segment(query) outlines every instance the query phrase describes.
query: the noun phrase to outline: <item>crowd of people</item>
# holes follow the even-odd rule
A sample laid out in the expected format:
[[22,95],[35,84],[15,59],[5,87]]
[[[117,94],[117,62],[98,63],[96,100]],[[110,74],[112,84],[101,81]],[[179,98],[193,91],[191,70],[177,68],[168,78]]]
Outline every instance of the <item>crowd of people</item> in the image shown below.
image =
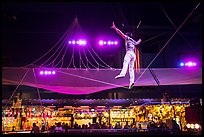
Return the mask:
[[[33,123],[33,127],[32,128],[31,133],[41,133],[47,130],[50,133],[69,133],[67,132],[71,129],[82,129],[80,130],[87,129],[138,129],[138,131],[143,129],[141,125],[141,123],[135,123],[131,125],[129,125],[127,121],[123,127],[118,121],[114,126],[110,125],[112,124],[108,125],[104,122],[100,124],[98,122],[90,124],[92,123],[89,122],[88,124],[84,124],[80,125],[76,122],[74,123],[73,127],[69,126],[68,123],[63,123],[59,122],[57,123],[56,123],[50,127],[47,127],[47,129],[44,127],[41,128],[41,129],[35,124],[37,123]],[[171,128],[167,126],[167,124],[163,122],[156,123],[153,121],[148,123],[146,130],[147,129],[152,130],[153,128],[155,132],[157,130],[162,131],[170,131],[171,134],[180,134],[180,130],[181,131],[179,126],[174,119],[173,121],[172,119],[172,126]]]

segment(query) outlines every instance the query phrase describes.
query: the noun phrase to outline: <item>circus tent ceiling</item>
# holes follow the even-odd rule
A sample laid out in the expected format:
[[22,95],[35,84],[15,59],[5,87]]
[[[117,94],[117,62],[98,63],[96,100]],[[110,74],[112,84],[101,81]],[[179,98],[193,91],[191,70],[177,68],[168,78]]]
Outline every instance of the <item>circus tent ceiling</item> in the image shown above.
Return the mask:
[[[53,24],[40,23],[38,18],[46,16],[51,14],[43,8],[46,5],[40,5],[39,3],[31,4],[26,4],[4,3],[3,14],[4,19],[3,25],[4,39],[5,53],[16,53],[12,54],[14,61],[17,57],[22,56],[20,60],[25,66],[17,67],[2,67],[2,85],[24,85],[43,89],[64,94],[78,95],[95,93],[104,90],[120,87],[124,89],[129,90],[127,87],[129,83],[128,73],[125,78],[117,80],[114,77],[119,74],[121,67],[113,67],[118,61],[122,61],[122,56],[121,45],[117,47],[110,46],[109,48],[104,47],[109,50],[105,52],[101,50],[95,51],[94,44],[88,41],[86,46],[69,45],[70,39],[72,44],[76,42],[72,40],[78,37],[91,40],[80,25],[79,20],[83,18],[82,14],[75,18],[71,25],[67,30],[63,29],[60,33],[54,33],[50,31],[42,32],[36,32],[43,28],[38,28],[40,24],[48,29],[50,24],[53,29]],[[136,73],[136,77],[135,86],[153,86],[158,84],[154,76],[155,75],[158,80],[160,85],[175,85],[198,84],[202,84],[202,75],[201,62],[198,67],[186,68],[165,67],[163,68],[152,68],[154,75],[150,72],[151,65],[156,60],[157,62],[164,58],[158,55],[161,53],[169,53],[170,59],[175,60],[175,54],[179,54],[181,52],[173,52],[177,48],[183,52],[182,46],[188,49],[186,45],[190,45],[191,49],[190,52],[200,57],[202,51],[198,48],[200,45],[200,34],[199,25],[194,25],[200,23],[200,15],[199,11],[200,7],[198,3],[188,4],[184,7],[188,10],[182,10],[182,12],[174,12],[174,16],[177,16],[176,20],[173,25],[171,21],[167,21],[167,11],[171,15],[168,10],[175,6],[162,3],[159,7],[158,4],[153,4],[154,8],[150,2],[148,10],[146,10],[146,4],[136,4],[135,6],[143,5],[143,8],[139,10],[145,17],[138,19],[137,17],[137,22],[142,21],[141,27],[137,30],[136,35],[141,34],[143,41],[141,49],[147,49],[156,53],[150,63],[148,61],[147,67],[141,68],[140,73]],[[122,12],[128,13],[125,4],[122,6],[116,2],[115,8],[118,10],[112,14],[116,15],[118,11],[122,20],[117,19],[116,23],[122,28],[122,22],[124,27],[134,28],[135,27],[130,20],[131,16],[125,18]],[[113,18],[108,16],[109,22],[104,23],[108,31],[101,29],[105,35],[112,35],[112,38],[118,38],[111,33],[110,26]],[[177,33],[183,36],[185,42],[181,42],[182,44],[175,42],[170,43],[171,40],[180,39],[182,38],[175,36]],[[40,71],[55,71],[56,75],[40,75]],[[188,32],[190,32],[190,39],[196,38],[192,48],[191,42],[184,38],[188,36]],[[82,22],[86,27],[87,23],[94,31],[99,30],[94,28],[98,27],[86,22],[87,19]],[[159,19],[152,20],[149,15],[150,11],[158,11],[150,16],[154,17],[159,17]],[[49,23],[53,22],[53,15],[59,15],[59,12],[49,16]],[[58,26],[68,26],[59,24],[53,30],[62,29]],[[111,53],[117,61],[114,60],[107,55]],[[47,38],[48,33],[50,35],[55,35],[55,40],[51,37]],[[178,8],[184,3],[179,3],[176,11],[182,9]],[[60,15],[65,9],[69,9],[65,6],[60,6],[65,8],[64,10],[60,10]],[[32,28],[28,26],[37,20]],[[44,14],[38,14],[40,13],[39,9],[44,10]],[[103,60],[99,55],[99,51],[104,56]],[[48,4],[47,8],[53,8],[53,5]],[[41,40],[45,38],[46,37],[47,41],[43,43]],[[19,10],[19,15],[12,15]],[[189,20],[187,22],[183,19],[187,17]],[[164,31],[168,33],[161,37]],[[31,59],[31,53],[36,60]],[[136,11],[132,6],[127,4],[129,8],[131,7]],[[187,15],[193,15],[189,19]],[[52,44],[53,48],[47,48]],[[164,64],[169,61],[163,60]],[[42,52],[46,50],[48,51],[43,54]],[[34,4],[38,8],[34,9]],[[53,44],[53,43],[56,39],[57,43]],[[21,47],[23,42],[25,47]],[[33,52],[35,48],[38,52]],[[23,25],[23,22],[27,22],[28,23]],[[148,25],[149,21],[153,24]],[[106,7],[111,5],[102,5]],[[7,47],[9,47],[9,52],[7,51]],[[15,5],[13,9],[11,5]],[[7,18],[11,16],[11,20]],[[154,40],[158,38],[159,36],[159,40]],[[108,60],[107,63],[104,59]],[[30,64],[26,65],[29,61]],[[28,38],[27,36],[33,36]],[[29,33],[29,28],[31,29]],[[10,51],[11,48],[13,52]]]

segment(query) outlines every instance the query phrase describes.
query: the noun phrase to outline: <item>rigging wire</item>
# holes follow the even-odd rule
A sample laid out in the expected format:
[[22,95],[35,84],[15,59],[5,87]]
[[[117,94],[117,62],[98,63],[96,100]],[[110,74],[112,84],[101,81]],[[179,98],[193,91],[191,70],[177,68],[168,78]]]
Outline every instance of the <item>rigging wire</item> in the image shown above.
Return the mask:
[[[39,89],[38,86],[37,80],[34,69],[33,67],[32,71],[33,69],[33,74],[34,76],[37,89],[38,95],[40,102],[40,104],[43,109],[42,113],[44,113],[44,109],[45,110],[42,104],[42,102]],[[47,133],[49,133],[48,130],[46,122],[47,124],[46,119],[43,114],[43,119],[44,119],[47,131]]]
[[[33,62],[23,67],[26,67],[34,64],[44,57],[53,50],[64,37],[71,27],[72,25],[68,28],[68,29],[63,35],[57,43],[49,50],[47,51],[49,52],[47,52],[42,56]],[[72,24],[73,24],[73,23],[72,22]]]
[[69,65],[67,66],[67,70],[68,69],[72,62],[74,52],[74,48],[73,47],[71,59]]
[[[194,50],[195,52],[195,48],[192,47],[192,43],[191,45],[190,42],[185,38],[184,37],[181,32],[178,32],[178,33],[182,38],[189,46],[191,49],[192,50]],[[162,8],[161,6],[162,10],[167,18],[173,26],[176,30],[177,28],[175,24],[174,24],[166,12],[163,7]],[[197,52],[198,51],[196,51],[196,52]]]
[[19,83],[10,97],[8,101],[5,106],[7,110],[8,107],[7,106],[8,104],[11,100],[17,90],[26,76],[30,69],[29,68],[23,76]]
[[[112,69],[112,67],[105,63],[94,50],[92,47],[91,48],[94,53],[102,63],[104,63],[108,68]],[[101,64],[101,66],[102,66],[102,65]],[[105,67],[104,66],[104,68],[105,68]]]
[[92,64],[88,59],[86,55],[86,52],[83,50],[87,63],[88,68],[90,68],[88,64],[89,62],[91,66],[92,65],[94,68],[98,68]]
[[94,67],[96,68],[100,68],[99,67],[99,64],[95,59],[91,53],[89,49],[88,50],[91,56],[95,62],[98,66],[98,67]]
[[[56,72],[58,72],[68,75],[80,78],[85,79],[87,80],[96,82],[101,83],[108,85],[114,86],[116,87],[120,87],[122,86],[120,85],[119,85],[111,83],[98,80],[86,77],[80,76],[81,75],[77,75],[70,73],[56,70],[58,71]],[[121,87],[123,88],[130,90],[128,89],[130,88],[123,86],[125,87]]]
[[137,79],[135,82],[136,84],[137,82],[142,76],[154,61],[163,50],[167,45],[170,41],[180,29],[184,24],[187,20],[197,8],[200,4],[199,2],[198,5],[193,9],[194,10],[189,13],[189,14],[186,18],[177,29],[165,44],[158,53],[149,64]]
[[[66,35],[62,42],[63,43],[59,46],[63,46],[63,47],[57,56],[51,63],[54,64],[55,61],[58,57],[64,48],[68,49],[67,48],[66,44],[67,46],[67,43],[68,35]],[[63,58],[66,52],[66,49],[61,59],[60,58],[60,62],[62,59],[62,66],[63,64]],[[47,67],[49,65],[48,63]]]
[[163,32],[159,34],[148,39],[143,41],[142,44],[143,44],[156,38],[160,36],[168,33],[169,32]]

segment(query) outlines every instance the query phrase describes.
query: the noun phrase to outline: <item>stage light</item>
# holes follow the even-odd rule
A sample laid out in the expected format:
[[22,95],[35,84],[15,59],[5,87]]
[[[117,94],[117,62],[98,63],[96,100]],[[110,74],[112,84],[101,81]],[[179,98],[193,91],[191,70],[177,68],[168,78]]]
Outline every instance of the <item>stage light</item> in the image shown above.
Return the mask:
[[118,45],[118,41],[114,40],[116,41],[112,40],[104,40],[102,39],[98,41],[98,43],[100,46],[105,45]]
[[195,126],[195,129],[199,129],[200,127],[197,123],[193,126]]
[[40,71],[40,74],[43,75],[43,71]]
[[92,113],[93,112],[96,110],[93,108],[90,109]]
[[99,45],[103,45],[104,43],[101,39],[99,42]]
[[76,43],[74,39],[72,42],[72,44],[75,44]]
[[194,129],[196,127],[194,126],[196,125],[192,124],[190,125],[191,129]]
[[184,65],[183,61],[181,64],[180,62],[180,66],[184,66]]
[[188,128],[192,127],[191,126],[189,123],[185,126]]
[[86,45],[87,42],[84,40],[82,40],[82,45]]
[[48,70],[50,71],[46,70],[44,71],[40,71],[39,74],[42,75],[53,75],[57,73],[54,71],[52,71]]
[[110,43],[112,42],[108,41],[108,45],[112,44]]
[[192,61],[188,62],[188,66],[191,67],[192,66],[192,62],[190,62]]
[[193,61],[184,61],[186,62],[181,62],[179,65],[182,67],[193,67],[197,66],[197,63]]
[[83,43],[82,39],[81,41],[80,39],[78,43],[80,44],[78,45],[80,45],[84,44]]
[[82,46],[80,45],[86,45],[87,42],[84,40],[80,40],[82,39],[78,40],[70,40],[69,39],[68,44],[78,45]]

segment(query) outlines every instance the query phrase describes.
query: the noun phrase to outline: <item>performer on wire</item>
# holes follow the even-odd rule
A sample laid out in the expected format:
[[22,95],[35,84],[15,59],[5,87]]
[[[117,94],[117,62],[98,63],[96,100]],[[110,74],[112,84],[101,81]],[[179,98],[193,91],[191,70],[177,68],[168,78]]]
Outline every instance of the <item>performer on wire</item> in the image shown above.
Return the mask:
[[111,23],[113,23],[111,28],[115,29],[118,34],[123,38],[125,39],[126,53],[124,58],[123,67],[119,75],[116,76],[115,79],[124,78],[126,74],[128,67],[129,64],[129,74],[130,78],[129,89],[131,89],[134,85],[134,76],[135,78],[134,71],[134,63],[136,59],[136,54],[135,56],[134,50],[136,45],[140,44],[141,40],[140,38],[138,41],[136,41],[130,37],[133,37],[132,33],[130,32],[125,33],[125,34],[115,26],[114,22]]

